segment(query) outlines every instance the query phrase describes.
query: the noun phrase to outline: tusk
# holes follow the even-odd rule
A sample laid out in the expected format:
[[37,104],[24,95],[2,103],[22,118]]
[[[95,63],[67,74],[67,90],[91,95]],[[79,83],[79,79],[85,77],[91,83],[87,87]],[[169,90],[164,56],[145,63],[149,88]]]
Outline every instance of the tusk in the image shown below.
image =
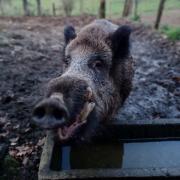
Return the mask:
[[83,123],[89,115],[94,108],[95,107],[95,103],[92,102],[88,103],[90,102],[86,102],[84,105],[83,110],[81,111],[79,119],[81,123]]
[[87,89],[87,93],[85,97],[85,102],[90,100],[90,99],[92,96],[92,90],[89,86]]

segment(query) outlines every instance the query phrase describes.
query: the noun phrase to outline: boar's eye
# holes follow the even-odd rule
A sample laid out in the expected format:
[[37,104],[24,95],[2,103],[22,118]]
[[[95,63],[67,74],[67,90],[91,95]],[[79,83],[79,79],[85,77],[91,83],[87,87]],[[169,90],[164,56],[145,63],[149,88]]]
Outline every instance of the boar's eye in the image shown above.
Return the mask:
[[69,65],[69,63],[66,59],[65,61],[65,64],[68,65]]
[[96,61],[94,65],[94,67],[100,69],[102,66],[102,62],[100,61]]
[[71,59],[70,56],[66,56],[68,57],[65,57],[64,62],[66,66],[68,66],[70,62]]

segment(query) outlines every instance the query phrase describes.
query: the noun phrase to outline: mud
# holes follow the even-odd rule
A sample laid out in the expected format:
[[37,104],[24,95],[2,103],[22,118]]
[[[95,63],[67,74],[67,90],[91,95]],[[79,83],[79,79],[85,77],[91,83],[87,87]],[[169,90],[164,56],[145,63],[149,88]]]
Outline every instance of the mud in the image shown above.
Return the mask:
[[[42,98],[45,86],[49,80],[62,74],[62,65],[60,53],[63,45],[63,28],[68,23],[73,24],[77,30],[89,23],[95,18],[91,16],[79,16],[81,17],[63,18],[1,18],[0,23],[0,120],[11,124],[5,128],[10,132],[5,138],[1,137],[2,141],[17,137],[18,133],[20,136],[16,145],[28,144],[33,147],[37,144],[38,140],[45,136],[45,132],[38,128],[30,124],[32,107]],[[117,115],[120,120],[145,120],[149,121],[153,119],[168,118],[180,118],[180,42],[170,42],[159,35],[153,30],[138,23],[134,23],[120,19],[112,20],[117,24],[129,24],[133,27],[132,42],[132,53],[135,63],[135,76],[133,80],[134,87],[124,106]],[[28,173],[29,165],[23,173],[30,179],[36,179],[40,155],[39,151],[36,159],[29,160],[34,165],[30,166],[32,173]],[[20,123],[19,129],[14,127]]]

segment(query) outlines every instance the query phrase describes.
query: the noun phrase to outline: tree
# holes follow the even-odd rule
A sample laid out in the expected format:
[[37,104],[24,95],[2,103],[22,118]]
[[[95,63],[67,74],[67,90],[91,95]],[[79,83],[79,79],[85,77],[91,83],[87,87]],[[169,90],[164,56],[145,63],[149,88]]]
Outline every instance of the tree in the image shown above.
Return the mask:
[[27,0],[23,0],[23,7],[25,16],[29,16],[29,12],[28,1]]
[[163,12],[164,6],[166,0],[161,0],[160,2],[158,11],[156,20],[154,28],[157,29],[158,29],[161,18]]
[[135,4],[134,17],[138,16],[137,15],[138,4],[138,0],[135,0]]
[[72,11],[74,7],[74,0],[62,0],[62,5],[64,12],[66,16],[70,16]]
[[2,4],[2,0],[0,0],[0,5],[1,15],[4,15],[3,5]]
[[100,5],[98,17],[101,18],[105,18],[106,2],[105,0],[100,0]]
[[37,0],[37,4],[38,16],[41,16],[41,0]]
[[83,13],[83,0],[80,0],[80,12]]
[[124,6],[123,15],[121,16],[126,17],[131,13],[133,2],[132,4],[132,0],[125,0]]
[[5,15],[4,14],[3,4],[8,3],[11,7],[12,5],[12,4],[11,0],[0,0],[0,7],[1,15]]

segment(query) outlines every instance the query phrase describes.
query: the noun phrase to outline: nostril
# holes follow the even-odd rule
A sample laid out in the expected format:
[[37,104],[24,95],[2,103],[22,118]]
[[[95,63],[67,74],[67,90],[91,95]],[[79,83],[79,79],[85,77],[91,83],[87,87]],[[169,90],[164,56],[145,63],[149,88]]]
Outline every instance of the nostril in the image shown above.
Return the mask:
[[56,119],[57,120],[62,120],[63,116],[63,114],[59,109],[55,109],[54,112],[54,116]]
[[38,107],[40,108],[35,109],[33,115],[35,117],[39,119],[43,118],[45,116],[45,112],[46,113],[44,108],[42,107]]

